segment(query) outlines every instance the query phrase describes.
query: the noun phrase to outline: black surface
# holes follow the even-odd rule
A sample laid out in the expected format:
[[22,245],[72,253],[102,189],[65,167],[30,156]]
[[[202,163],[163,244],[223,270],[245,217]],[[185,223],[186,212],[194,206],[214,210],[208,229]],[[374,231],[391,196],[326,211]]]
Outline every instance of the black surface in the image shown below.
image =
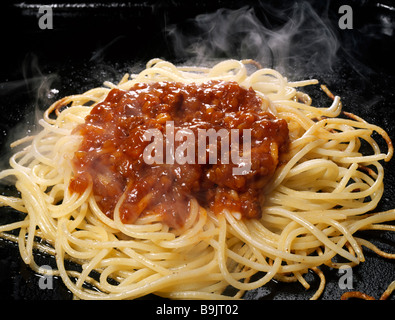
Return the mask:
[[[342,98],[344,110],[353,112],[387,130],[391,138],[395,141],[395,104],[394,95],[395,81],[393,55],[395,48],[395,5],[388,1],[281,1],[268,1],[264,4],[251,1],[202,1],[198,3],[181,1],[147,1],[123,3],[72,4],[60,2],[53,6],[53,30],[41,30],[38,25],[38,4],[28,1],[21,3],[7,3],[0,6],[2,37],[0,87],[0,144],[2,169],[6,164],[9,142],[35,129],[35,119],[54,101],[64,96],[101,85],[104,80],[119,81],[124,73],[140,69],[149,58],[160,57],[175,62],[191,61],[202,63],[218,58],[255,58],[270,67],[278,68],[294,79],[316,77]],[[0,299],[20,300],[51,299],[70,299],[71,295],[59,279],[54,279],[53,289],[41,290],[38,285],[39,277],[21,262],[17,247],[7,241],[0,241]],[[395,276],[395,261],[383,259],[366,250],[367,261],[353,269],[354,288],[378,298]],[[247,293],[246,299],[307,299],[313,294],[319,283],[316,275],[312,273],[307,276],[313,287],[306,292],[299,283],[286,284],[273,281],[263,288]],[[393,162],[386,164],[385,193],[377,210],[395,209],[395,171]],[[339,275],[336,270],[324,269],[328,282],[321,299],[339,299],[344,290],[339,289]],[[395,236],[388,232],[367,232],[363,235],[385,250],[394,252]],[[338,27],[339,6],[349,4],[353,10],[353,29],[343,30]],[[318,104],[328,105],[329,101],[321,91],[316,88],[308,90]],[[0,208],[0,222],[4,223],[14,216],[11,209]],[[12,188],[1,185],[1,192],[12,193]],[[50,258],[39,255],[40,262],[47,263]]]

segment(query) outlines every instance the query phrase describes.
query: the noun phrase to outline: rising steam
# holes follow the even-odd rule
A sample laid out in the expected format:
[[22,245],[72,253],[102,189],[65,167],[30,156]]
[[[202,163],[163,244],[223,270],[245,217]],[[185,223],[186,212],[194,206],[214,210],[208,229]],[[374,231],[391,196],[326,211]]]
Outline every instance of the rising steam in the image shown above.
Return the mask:
[[262,9],[258,12],[251,8],[244,7],[237,10],[221,9],[213,13],[198,15],[195,19],[188,21],[187,25],[173,25],[168,27],[167,31],[173,47],[175,56],[179,59],[191,61],[196,64],[206,64],[211,61],[219,59],[231,58],[242,59],[251,58],[256,60],[266,67],[275,68],[281,72],[294,73],[324,71],[332,70],[339,47],[339,41],[326,15],[320,15],[307,3],[296,3],[290,7],[281,9],[274,9],[262,4]]

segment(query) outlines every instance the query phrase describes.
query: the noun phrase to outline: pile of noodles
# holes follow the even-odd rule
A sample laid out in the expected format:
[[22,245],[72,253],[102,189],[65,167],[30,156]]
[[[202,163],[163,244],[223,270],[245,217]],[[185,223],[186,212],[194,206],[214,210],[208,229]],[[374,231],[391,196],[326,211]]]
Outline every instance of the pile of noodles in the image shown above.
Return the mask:
[[[288,282],[299,281],[306,289],[310,286],[303,276],[310,270],[316,272],[321,280],[318,290],[311,296],[318,299],[325,287],[325,277],[319,266],[325,265],[334,268],[357,265],[365,260],[362,247],[367,247],[388,258],[395,258],[395,254],[383,253],[370,242],[355,236],[356,231],[369,229],[394,231],[394,226],[386,223],[395,220],[395,210],[372,214],[382,196],[384,171],[381,162],[390,160],[393,154],[392,142],[383,129],[350,114],[342,115],[341,98],[333,96],[323,87],[328,94],[328,107],[315,107],[309,96],[295,88],[316,84],[316,80],[292,82],[273,69],[257,67],[254,72],[248,72],[251,61],[226,60],[210,68],[180,67],[155,58],[138,74],[124,76],[118,85],[105,83],[106,87],[95,88],[84,93],[66,97],[53,104],[39,122],[43,129],[34,136],[23,137],[12,145],[16,150],[9,162],[11,167],[0,172],[0,179],[14,177],[20,197],[0,196],[0,205],[9,206],[26,214],[24,220],[0,226],[1,236],[18,242],[21,257],[33,270],[48,275],[58,275],[75,297],[82,299],[134,299],[151,293],[174,299],[202,299],[241,298],[245,291],[264,286],[272,279]],[[263,192],[262,217],[258,219],[243,219],[236,213],[225,210],[216,215],[192,198],[190,205],[190,215],[183,228],[175,231],[152,216],[140,217],[135,224],[123,224],[118,213],[114,211],[114,219],[110,219],[99,209],[90,186],[81,194],[69,192],[69,184],[73,176],[72,158],[82,138],[72,132],[77,125],[82,124],[92,108],[106,97],[112,87],[127,89],[140,82],[172,81],[186,83],[202,83],[210,80],[235,81],[245,88],[252,88],[268,102],[261,106],[289,123],[290,147],[285,160]],[[34,248],[47,252],[55,257],[57,268],[51,270],[40,267],[34,260]],[[372,136],[375,131],[382,136],[389,146],[383,153]],[[79,271],[69,270],[64,263],[67,259],[83,266]],[[371,153],[362,155],[360,148],[362,143],[370,145]],[[343,263],[335,262],[334,257],[342,257]],[[10,231],[20,229],[17,237]],[[98,277],[92,277],[92,270],[97,271]]]

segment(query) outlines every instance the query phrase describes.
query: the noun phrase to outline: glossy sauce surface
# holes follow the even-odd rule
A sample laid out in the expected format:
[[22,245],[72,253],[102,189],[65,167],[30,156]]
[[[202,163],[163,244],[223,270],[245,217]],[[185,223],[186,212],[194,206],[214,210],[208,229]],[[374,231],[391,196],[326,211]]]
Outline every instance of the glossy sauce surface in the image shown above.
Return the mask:
[[[147,84],[136,84],[129,90],[112,89],[104,101],[96,105],[85,119],[85,123],[75,128],[75,133],[82,135],[83,139],[73,159],[74,177],[70,185],[70,190],[81,194],[92,180],[93,186],[93,193],[100,208],[111,219],[116,205],[121,198],[120,215],[123,223],[134,223],[139,216],[154,212],[160,214],[163,222],[176,229],[183,225],[189,213],[189,201],[192,197],[196,198],[201,206],[208,207],[218,214],[224,209],[240,212],[243,218],[259,218],[261,213],[259,198],[262,188],[273,174],[278,164],[277,154],[286,152],[288,145],[288,129],[287,122],[261,110],[264,102],[252,89],[246,89],[233,82],[212,81],[202,84],[185,84],[173,82],[159,82]],[[192,163],[178,164],[180,163],[166,164],[166,158],[163,164],[147,164],[143,156],[144,149],[154,141],[146,141],[143,136],[147,129],[158,129],[166,139],[166,125],[170,120],[174,125],[174,132],[185,129],[191,130],[196,140],[196,158],[198,142],[198,130],[239,129],[240,135],[239,150],[243,150],[242,129],[251,129],[251,167],[247,175],[234,175],[232,169],[239,164],[232,163],[226,164],[221,163],[220,146],[218,147],[217,164],[209,164],[209,153],[207,148],[207,160],[203,164],[197,159]],[[182,143],[175,141],[175,149]]]

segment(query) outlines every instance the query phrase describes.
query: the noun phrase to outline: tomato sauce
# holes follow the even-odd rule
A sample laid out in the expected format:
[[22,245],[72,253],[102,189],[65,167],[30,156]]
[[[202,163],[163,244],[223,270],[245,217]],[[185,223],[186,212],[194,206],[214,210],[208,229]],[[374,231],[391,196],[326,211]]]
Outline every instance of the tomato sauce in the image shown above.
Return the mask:
[[[163,222],[175,229],[183,225],[189,213],[189,201],[192,197],[196,198],[201,206],[208,207],[218,214],[224,209],[240,212],[243,218],[257,218],[261,217],[260,194],[262,189],[272,176],[279,162],[278,157],[272,157],[273,145],[280,155],[287,151],[289,141],[287,122],[271,114],[262,110],[262,104],[267,103],[257,96],[254,90],[241,87],[236,82],[216,81],[209,81],[202,84],[187,84],[172,82],[138,83],[129,90],[112,89],[105,100],[93,107],[84,124],[78,126],[73,132],[81,135],[83,139],[73,158],[74,176],[69,187],[72,192],[82,193],[87,187],[89,183],[93,183],[93,193],[100,208],[108,217],[113,218],[114,207],[120,201],[120,213],[123,223],[134,223],[139,216],[154,212],[160,214]],[[213,164],[199,162],[180,164],[176,162],[172,164],[147,164],[143,156],[144,150],[152,141],[146,141],[143,136],[147,129],[157,129],[166,137],[166,122],[173,121],[175,132],[188,128],[197,135],[198,129],[240,129],[251,129],[251,166],[249,172],[243,175],[234,175],[232,169],[238,164],[222,164],[218,149],[218,162]],[[240,151],[243,142],[240,136]]]

